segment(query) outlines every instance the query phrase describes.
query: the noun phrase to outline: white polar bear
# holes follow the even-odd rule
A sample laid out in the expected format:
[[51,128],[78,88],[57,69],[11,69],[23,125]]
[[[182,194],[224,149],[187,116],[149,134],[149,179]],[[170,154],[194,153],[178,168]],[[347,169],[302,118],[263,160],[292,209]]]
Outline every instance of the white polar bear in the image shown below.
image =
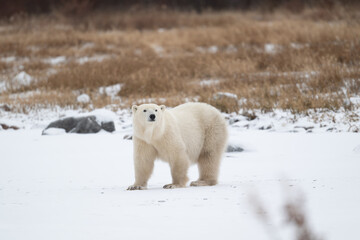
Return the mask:
[[158,158],[169,163],[171,169],[172,179],[172,183],[164,186],[164,188],[168,188],[185,187],[188,181],[187,172],[190,164],[198,163],[199,179],[191,183],[191,186],[204,186],[217,184],[220,161],[226,146],[228,134],[226,121],[217,109],[205,103],[186,103],[169,110],[168,111],[164,105],[160,106],[153,104],[145,104],[138,106],[134,105],[132,108],[133,116],[133,126],[134,130],[133,139],[134,153],[135,183],[128,188],[128,190],[137,190],[146,189],[148,180],[152,173],[155,159]]

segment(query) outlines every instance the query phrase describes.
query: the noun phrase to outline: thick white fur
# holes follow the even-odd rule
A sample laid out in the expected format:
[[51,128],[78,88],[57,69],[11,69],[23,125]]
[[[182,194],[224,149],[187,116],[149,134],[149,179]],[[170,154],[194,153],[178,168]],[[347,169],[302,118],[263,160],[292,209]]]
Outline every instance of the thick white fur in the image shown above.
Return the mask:
[[[225,120],[217,109],[205,103],[185,103],[167,111],[164,105],[160,106],[154,104],[145,104],[132,107],[134,132],[133,136],[134,156],[135,178],[135,183],[127,189],[132,190],[146,189],[148,180],[152,173],[155,159],[158,158],[169,163],[171,169],[172,179],[172,183],[164,186],[166,188],[185,187],[188,181],[187,172],[190,164],[198,163],[199,175],[199,179],[191,183],[192,186],[200,186],[213,185],[217,184],[220,161],[226,146],[228,134]],[[150,121],[150,114],[155,114],[155,121]]]

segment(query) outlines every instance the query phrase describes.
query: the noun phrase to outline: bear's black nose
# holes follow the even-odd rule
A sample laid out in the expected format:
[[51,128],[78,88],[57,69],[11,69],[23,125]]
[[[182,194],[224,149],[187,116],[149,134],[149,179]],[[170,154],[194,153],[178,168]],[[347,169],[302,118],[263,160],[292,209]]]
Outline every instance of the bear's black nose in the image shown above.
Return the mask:
[[155,116],[156,118],[155,114],[150,114],[150,116],[149,116],[151,120],[155,120]]

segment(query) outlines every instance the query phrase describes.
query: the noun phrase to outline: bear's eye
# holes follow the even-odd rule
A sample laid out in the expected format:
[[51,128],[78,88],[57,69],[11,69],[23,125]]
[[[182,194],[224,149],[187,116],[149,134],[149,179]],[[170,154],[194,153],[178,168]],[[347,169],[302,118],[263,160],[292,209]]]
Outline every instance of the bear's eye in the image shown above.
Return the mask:
[[146,112],[146,110],[143,110],[143,112]]
[[157,109],[155,109],[155,112],[157,112]]

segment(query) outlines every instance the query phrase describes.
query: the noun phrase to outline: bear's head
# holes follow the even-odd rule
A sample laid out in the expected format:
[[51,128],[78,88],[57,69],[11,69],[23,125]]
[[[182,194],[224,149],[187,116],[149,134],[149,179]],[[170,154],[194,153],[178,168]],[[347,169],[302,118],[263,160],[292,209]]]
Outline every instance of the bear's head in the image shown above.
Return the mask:
[[143,126],[144,127],[149,125],[153,125],[160,122],[162,118],[163,111],[167,108],[163,105],[159,106],[155,104],[143,104],[139,106],[135,105],[132,106],[132,111],[134,124],[139,124]]

